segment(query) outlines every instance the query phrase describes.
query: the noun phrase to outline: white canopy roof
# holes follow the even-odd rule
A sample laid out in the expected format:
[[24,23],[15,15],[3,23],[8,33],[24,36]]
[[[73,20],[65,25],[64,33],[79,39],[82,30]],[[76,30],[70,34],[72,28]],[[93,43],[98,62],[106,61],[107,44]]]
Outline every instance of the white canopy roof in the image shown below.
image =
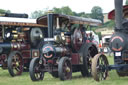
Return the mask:
[[36,19],[32,19],[24,18],[20,18],[8,17],[0,17],[0,22],[13,22],[26,23],[36,23]]

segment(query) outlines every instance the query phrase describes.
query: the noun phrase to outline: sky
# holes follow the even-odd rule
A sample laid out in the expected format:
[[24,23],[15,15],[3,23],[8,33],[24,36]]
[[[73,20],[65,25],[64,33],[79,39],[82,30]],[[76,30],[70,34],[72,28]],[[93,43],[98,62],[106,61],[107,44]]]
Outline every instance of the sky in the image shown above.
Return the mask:
[[[11,12],[16,13],[26,13],[30,15],[32,11],[33,13],[36,10],[41,10],[52,9],[54,7],[60,8],[64,6],[69,6],[72,10],[73,11],[77,12],[77,13],[81,12],[90,13],[92,8],[92,7],[96,6],[100,6],[103,10],[103,13],[107,13],[111,11],[113,8],[114,10],[114,0],[1,0],[0,3],[1,3],[0,5],[0,9],[11,10]],[[126,0],[122,1],[125,2],[125,1]]]

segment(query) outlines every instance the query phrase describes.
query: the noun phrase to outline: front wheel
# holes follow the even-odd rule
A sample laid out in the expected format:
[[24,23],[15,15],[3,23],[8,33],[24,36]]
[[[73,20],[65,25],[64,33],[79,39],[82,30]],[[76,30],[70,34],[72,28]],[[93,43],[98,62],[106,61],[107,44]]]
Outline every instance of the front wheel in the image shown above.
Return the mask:
[[94,60],[93,58],[91,69],[92,67],[92,75],[94,79],[94,80],[98,81],[105,80],[107,78],[108,74],[108,69],[107,68],[109,64],[106,56],[102,54],[96,54],[98,55],[94,56]]
[[67,80],[71,79],[72,75],[72,69],[71,60],[67,57],[62,57],[59,62],[58,67],[58,72],[60,80]]
[[34,57],[30,63],[29,69],[30,77],[32,81],[36,81],[43,80],[44,76],[44,72],[42,71],[41,70],[41,65],[39,63],[39,58],[37,56],[35,59]]
[[13,77],[19,75],[21,75],[23,71],[23,60],[20,52],[18,51],[14,51],[10,53],[8,59],[7,63],[8,65],[8,70],[11,76]]

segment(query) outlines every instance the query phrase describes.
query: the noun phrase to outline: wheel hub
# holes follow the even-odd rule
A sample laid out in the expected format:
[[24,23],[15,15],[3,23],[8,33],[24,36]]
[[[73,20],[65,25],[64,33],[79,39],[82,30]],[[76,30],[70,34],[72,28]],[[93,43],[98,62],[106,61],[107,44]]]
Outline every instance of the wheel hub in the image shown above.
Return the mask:
[[19,64],[20,63],[16,62],[16,66],[19,66]]
[[70,68],[68,67],[66,67],[66,72],[70,72]]

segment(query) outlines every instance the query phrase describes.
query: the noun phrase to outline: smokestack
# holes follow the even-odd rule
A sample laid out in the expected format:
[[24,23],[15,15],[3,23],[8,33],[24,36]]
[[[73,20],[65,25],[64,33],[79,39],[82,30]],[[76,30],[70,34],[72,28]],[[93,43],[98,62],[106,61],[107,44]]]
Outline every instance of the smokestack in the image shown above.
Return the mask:
[[48,22],[48,36],[49,38],[53,38],[53,14],[51,13],[47,15],[48,19],[47,24]]
[[122,25],[123,17],[123,0],[115,0],[115,18],[116,28],[114,28],[118,30],[123,29]]

